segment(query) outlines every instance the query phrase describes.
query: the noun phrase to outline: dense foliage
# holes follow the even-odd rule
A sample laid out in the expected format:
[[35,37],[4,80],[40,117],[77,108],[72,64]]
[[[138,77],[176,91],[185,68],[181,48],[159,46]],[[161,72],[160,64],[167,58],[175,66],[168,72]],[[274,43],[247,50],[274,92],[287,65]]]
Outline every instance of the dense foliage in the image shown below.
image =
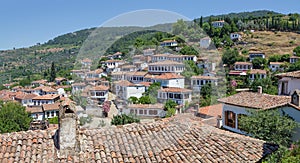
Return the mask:
[[275,109],[276,110],[256,111],[258,110],[251,111],[249,110],[250,115],[245,116],[241,116],[239,120],[240,128],[247,133],[256,138],[264,140],[268,142],[270,142],[288,147],[290,145],[291,141],[292,133],[294,133],[294,129],[299,126],[299,124],[289,117],[282,112],[282,116],[279,110]]
[[139,119],[131,115],[121,114],[122,115],[118,115],[114,116],[111,122],[112,125],[121,125],[133,123],[139,123],[140,121]]
[[168,99],[164,106],[164,110],[168,113],[166,113],[166,117],[170,117],[174,115],[175,115],[176,111],[176,108],[175,108],[177,105],[175,101],[174,103],[174,101],[169,99],[169,101]]
[[25,107],[18,103],[14,102],[9,102],[5,103],[0,101],[0,132],[3,133],[14,132],[21,131],[25,131],[29,129],[32,118],[31,118],[29,113],[27,112],[26,111]]

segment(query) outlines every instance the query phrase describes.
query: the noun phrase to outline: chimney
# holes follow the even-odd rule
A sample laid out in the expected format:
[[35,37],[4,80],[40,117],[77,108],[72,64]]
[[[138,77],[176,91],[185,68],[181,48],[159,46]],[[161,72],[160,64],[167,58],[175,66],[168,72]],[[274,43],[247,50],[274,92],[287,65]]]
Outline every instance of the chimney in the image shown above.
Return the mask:
[[297,106],[298,107],[300,107],[300,101],[299,103],[300,97],[300,90],[296,89],[291,96],[291,103]]
[[258,93],[261,94],[262,94],[263,90],[262,92],[262,86],[258,86],[257,89]]
[[75,106],[69,102],[65,101],[61,103],[59,111],[59,121],[58,140],[58,146],[60,151],[63,151],[68,153],[70,152],[74,152],[79,150],[79,137],[78,139],[79,132],[78,119],[76,113]]

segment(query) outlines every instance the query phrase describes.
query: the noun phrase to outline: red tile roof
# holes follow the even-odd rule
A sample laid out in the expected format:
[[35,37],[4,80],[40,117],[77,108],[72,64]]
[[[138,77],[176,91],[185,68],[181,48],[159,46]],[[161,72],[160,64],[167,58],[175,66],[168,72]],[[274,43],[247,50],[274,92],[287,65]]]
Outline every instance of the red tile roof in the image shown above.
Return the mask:
[[164,73],[158,76],[154,77],[154,79],[161,79],[165,80],[172,79],[184,79],[184,77],[180,75],[178,75],[175,73]]
[[283,77],[287,77],[300,78],[300,69],[299,71],[295,71],[284,73],[277,74],[274,76]]
[[267,71],[266,70],[256,69],[251,69],[249,72],[249,74],[267,74]]
[[191,79],[198,79],[211,80],[217,80],[218,78],[217,77],[209,76],[192,76]]
[[98,86],[97,86],[90,88],[90,91],[105,91],[109,90],[109,87],[103,86],[104,85],[100,85]]
[[149,66],[154,66],[158,65],[162,66],[167,65],[180,65],[184,66],[184,64],[182,63],[170,60],[165,60],[163,61],[151,63],[150,62]]
[[250,62],[235,62],[234,65],[252,65],[252,63]]
[[157,91],[166,92],[175,92],[179,93],[184,92],[182,93],[187,92],[192,92],[192,90],[183,88],[171,87],[166,87],[168,88],[163,88]]
[[217,104],[209,106],[201,107],[198,109],[198,113],[204,115],[215,117],[222,116],[222,104]]
[[164,105],[159,103],[155,104],[130,104],[126,107],[130,109],[132,108],[135,109],[159,109],[163,110],[164,109]]
[[59,98],[59,95],[53,94],[46,94],[48,95],[37,96],[32,99],[35,100],[53,100],[54,99]]
[[26,93],[18,95],[14,98],[17,99],[24,100],[28,100],[32,99],[38,95],[34,94],[27,94]]
[[134,86],[136,85],[126,80],[122,80],[114,82],[116,84],[114,85],[123,86]]
[[284,62],[270,62],[270,65],[280,65],[284,64]]
[[174,117],[151,123],[141,124],[132,124],[121,126],[104,127],[99,129],[81,130],[78,131],[79,146],[78,151],[75,150],[67,152],[62,149],[57,148],[57,130],[53,128],[45,130],[26,131],[3,134],[0,135],[0,162],[192,162],[258,162],[265,156],[278,149],[277,145],[270,144],[260,140],[218,129],[214,127],[203,124],[195,118],[174,116]]
[[43,104],[42,107],[44,111],[48,111],[59,110],[60,104],[58,101],[57,103],[51,104]]
[[26,109],[26,111],[32,113],[30,114],[37,113],[43,113],[42,106],[27,106]]
[[219,99],[218,101],[223,103],[228,104],[244,107],[248,108],[263,109],[268,109],[275,108],[277,107],[286,105],[291,101],[291,97],[289,96],[280,96],[276,95],[262,94],[251,92],[242,92],[231,96]]

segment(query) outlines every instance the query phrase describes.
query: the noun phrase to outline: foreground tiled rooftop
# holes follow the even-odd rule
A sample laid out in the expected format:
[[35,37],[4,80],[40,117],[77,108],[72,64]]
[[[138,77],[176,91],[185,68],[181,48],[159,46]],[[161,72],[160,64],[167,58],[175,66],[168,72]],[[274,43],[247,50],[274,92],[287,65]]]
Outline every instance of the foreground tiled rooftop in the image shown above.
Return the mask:
[[251,92],[242,92],[231,96],[220,99],[217,101],[227,104],[250,108],[261,109],[266,109],[275,108],[281,106],[287,105],[291,100],[290,96],[280,96],[276,95],[262,94]]
[[277,74],[274,76],[283,77],[287,77],[300,78],[300,69],[299,71],[295,71],[284,73]]
[[218,129],[214,127],[203,124],[192,116],[184,116],[182,115],[150,123],[142,124],[135,124],[113,127],[105,127],[100,129],[84,130],[79,130],[79,149],[67,152],[59,149],[56,143],[56,129],[41,130],[4,134],[0,135],[0,142],[1,146],[0,155],[0,162],[95,162],[175,162],[257,162],[266,155],[278,148],[276,145],[270,144],[260,140]]

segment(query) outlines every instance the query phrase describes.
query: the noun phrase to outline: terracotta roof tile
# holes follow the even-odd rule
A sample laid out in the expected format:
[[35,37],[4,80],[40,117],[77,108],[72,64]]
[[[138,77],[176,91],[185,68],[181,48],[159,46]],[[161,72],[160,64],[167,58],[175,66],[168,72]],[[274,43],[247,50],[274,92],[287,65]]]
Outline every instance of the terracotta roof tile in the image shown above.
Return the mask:
[[97,86],[90,88],[90,91],[105,91],[109,90],[109,87],[103,86],[104,85],[100,85],[98,86]]
[[37,96],[31,99],[36,100],[51,100],[59,97],[59,95],[51,94],[46,94],[48,95]]
[[203,124],[195,118],[182,116],[177,116],[152,123],[140,124],[132,124],[116,127],[104,127],[99,129],[81,130],[78,133],[81,152],[74,151],[67,153],[55,147],[55,140],[57,133],[55,136],[56,129],[40,130],[22,132],[18,132],[0,135],[0,162],[8,162],[8,160],[16,162],[218,162],[256,162],[266,155],[278,148],[278,146],[256,139],[222,130]]
[[281,106],[287,105],[290,101],[291,100],[290,96],[282,96],[274,95],[262,94],[251,92],[242,92],[228,97],[219,99],[218,101],[226,104],[230,104],[243,107],[259,109],[266,109],[275,108]]
[[214,105],[202,107],[199,108],[198,111],[199,114],[206,115],[210,116],[217,117],[222,115],[222,104],[216,104]]
[[56,102],[58,103],[48,104],[43,104],[42,107],[44,111],[59,110],[60,103]]
[[18,95],[14,98],[17,99],[24,100],[28,100],[33,98],[37,96],[36,94],[27,94],[26,93]]
[[252,65],[252,63],[250,62],[235,62],[234,65]]
[[130,104],[126,107],[128,108],[143,109],[147,108],[150,109],[164,109],[164,105],[159,103],[155,104]]
[[277,74],[274,76],[283,77],[287,77],[300,78],[300,69],[299,71],[295,71],[284,73]]
[[157,91],[166,92],[180,92],[178,93],[183,92],[192,92],[192,90],[183,88],[171,87],[166,87],[168,88],[163,88]]
[[267,74],[267,71],[266,70],[256,69],[251,69],[249,72],[249,74]]
[[209,76],[192,76],[191,79],[199,79],[212,80],[217,80],[218,78],[217,77]]
[[170,60],[165,60],[163,61],[151,63],[150,62],[149,66],[160,65],[180,65],[184,66],[184,64],[182,63]]
[[284,64],[284,62],[270,62],[270,65],[279,65]]
[[154,79],[162,79],[166,80],[171,79],[183,79],[184,77],[180,75],[178,75],[175,73],[164,73],[158,76],[154,77]]

